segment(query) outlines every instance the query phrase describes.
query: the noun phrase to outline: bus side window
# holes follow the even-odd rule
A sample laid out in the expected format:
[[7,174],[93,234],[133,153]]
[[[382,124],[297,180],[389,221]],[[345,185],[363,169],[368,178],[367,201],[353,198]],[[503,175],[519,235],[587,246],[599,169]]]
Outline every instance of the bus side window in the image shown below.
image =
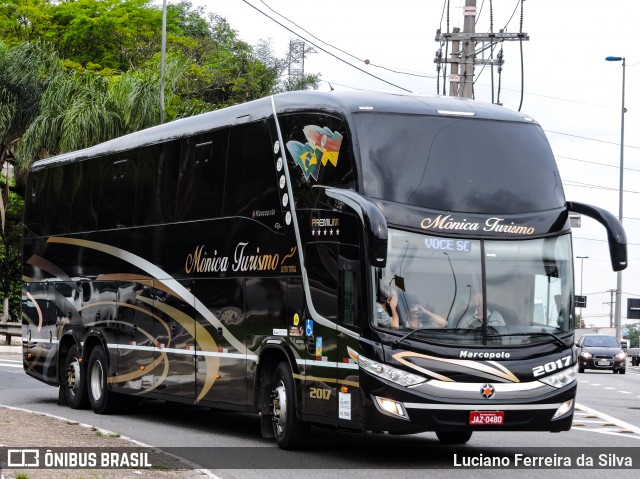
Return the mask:
[[149,147],[141,148],[140,153],[138,171],[139,171],[135,194],[135,225],[146,225],[173,222],[175,218],[178,172],[180,156],[180,141],[176,140],[162,143]]
[[177,220],[194,220],[220,217],[222,210],[222,204],[224,188],[224,178],[227,150],[228,130],[224,129],[193,137],[184,140],[179,179],[177,215]]
[[25,202],[25,236],[38,236],[43,234],[43,222],[44,214],[47,203],[47,175],[50,170],[44,169],[39,171],[30,173],[28,178],[29,184],[29,200]]
[[98,229],[105,229],[129,227],[133,225],[134,211],[130,199],[135,196],[137,177],[136,152],[131,152],[120,155],[111,155],[101,160],[101,184],[98,219]]
[[[96,229],[97,221],[97,206],[99,189],[97,185],[98,175],[92,174],[92,168],[99,164],[94,161],[82,161],[68,166],[75,166],[74,171],[73,182],[69,193],[71,197],[71,205],[70,232],[92,231]],[[65,172],[65,184],[66,182],[66,170]]]
[[338,318],[338,281],[339,277],[338,262],[338,243],[309,243],[305,248],[305,265],[308,277],[312,303],[315,310],[323,317],[334,321]]
[[47,197],[45,205],[44,204],[46,221],[43,225],[43,235],[58,234],[60,228],[59,226],[61,213],[60,206],[60,199],[62,194],[63,172],[63,168],[53,168],[48,171],[47,180]]
[[[245,216],[273,227],[277,223],[282,224],[282,214],[278,189],[277,173],[273,150],[274,150],[268,121],[264,120],[259,122],[237,125],[231,128],[229,138],[229,147],[225,185],[225,192],[223,210],[224,216]],[[288,203],[288,196],[283,196],[283,203]]]
[[359,256],[359,248],[347,245],[341,245],[338,264],[339,270],[339,295],[340,323],[345,326],[353,328],[360,328],[359,316],[362,309],[361,278],[361,264]]

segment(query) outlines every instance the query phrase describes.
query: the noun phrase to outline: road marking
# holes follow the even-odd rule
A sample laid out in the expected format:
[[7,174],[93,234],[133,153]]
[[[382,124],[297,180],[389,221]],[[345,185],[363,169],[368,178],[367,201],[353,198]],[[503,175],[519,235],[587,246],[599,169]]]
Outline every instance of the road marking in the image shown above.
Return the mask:
[[[629,437],[640,440],[640,428],[603,413],[580,404],[576,403],[575,408],[578,419],[574,421],[574,426],[581,427],[583,431],[593,432],[603,434]],[[584,427],[588,424],[598,424],[606,427],[598,428],[590,428]],[[599,419],[599,421],[594,421],[584,420],[587,419]]]
[[0,366],[16,368],[23,368],[23,366],[22,361],[14,360],[0,359]]

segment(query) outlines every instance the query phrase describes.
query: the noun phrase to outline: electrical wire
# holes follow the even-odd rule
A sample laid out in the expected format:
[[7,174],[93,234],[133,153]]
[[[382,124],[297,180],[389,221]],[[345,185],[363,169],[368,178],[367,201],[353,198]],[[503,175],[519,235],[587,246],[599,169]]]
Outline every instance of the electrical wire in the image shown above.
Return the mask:
[[513,12],[512,12],[511,16],[507,22],[504,27],[504,31],[506,31],[509,24],[513,18],[516,12],[522,1],[523,0],[518,0]]
[[380,81],[406,92],[412,93],[412,91],[394,83],[384,79],[350,63],[342,58],[330,52],[324,48],[309,40],[277,20],[246,0],[241,0],[246,4],[285,29],[304,40],[311,45],[338,60],[367,75]]
[[283,19],[301,30],[316,40],[358,61],[374,67],[383,69],[393,73],[418,77],[423,78],[435,78],[435,76],[426,74],[407,72],[400,71],[396,69],[372,63],[366,59],[362,59],[357,56],[342,49],[318,37],[289,18],[275,10],[263,0],[259,0],[265,7]]
[[[620,143],[609,141],[596,139],[567,133],[544,129],[545,133],[552,133],[576,138],[593,141],[613,145],[620,146]],[[624,146],[626,148],[640,149],[640,146],[628,145],[626,142]]]
[[[585,160],[569,157],[558,155],[553,155],[557,158],[561,158],[570,160],[575,161],[601,166],[619,169],[619,165],[615,165],[587,160]],[[624,166],[623,171],[629,171],[640,172],[640,169],[633,168]]]

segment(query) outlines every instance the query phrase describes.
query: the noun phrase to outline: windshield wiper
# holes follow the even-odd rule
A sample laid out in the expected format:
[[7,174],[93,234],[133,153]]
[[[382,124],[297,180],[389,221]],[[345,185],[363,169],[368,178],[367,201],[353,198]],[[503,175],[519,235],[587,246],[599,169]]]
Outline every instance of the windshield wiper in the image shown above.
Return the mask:
[[570,346],[566,342],[556,335],[552,333],[539,331],[540,332],[521,332],[498,334],[489,334],[488,337],[495,337],[518,336],[549,336],[553,338],[560,346],[565,347]]
[[449,333],[455,331],[461,331],[461,329],[436,328],[418,328],[410,331],[405,334],[392,343],[392,347],[396,347],[403,341],[412,335],[417,332],[426,331],[446,332]]
[[410,336],[419,331],[427,331],[432,329],[434,328],[417,328],[419,329],[414,329],[405,334],[398,339],[392,343],[392,347],[396,348],[399,344]]

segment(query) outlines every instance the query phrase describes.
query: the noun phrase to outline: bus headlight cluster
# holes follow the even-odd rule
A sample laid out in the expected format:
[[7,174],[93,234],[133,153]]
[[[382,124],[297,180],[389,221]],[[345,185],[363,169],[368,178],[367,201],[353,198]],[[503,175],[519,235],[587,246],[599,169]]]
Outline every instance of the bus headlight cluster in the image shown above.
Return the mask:
[[412,386],[426,381],[426,378],[396,368],[367,358],[359,354],[358,359],[358,363],[361,368],[374,375],[393,382],[402,386]]
[[553,387],[560,388],[565,386],[576,380],[578,367],[577,365],[567,368],[561,371],[538,380],[542,382]]

